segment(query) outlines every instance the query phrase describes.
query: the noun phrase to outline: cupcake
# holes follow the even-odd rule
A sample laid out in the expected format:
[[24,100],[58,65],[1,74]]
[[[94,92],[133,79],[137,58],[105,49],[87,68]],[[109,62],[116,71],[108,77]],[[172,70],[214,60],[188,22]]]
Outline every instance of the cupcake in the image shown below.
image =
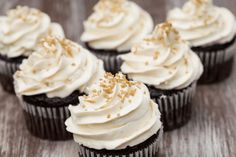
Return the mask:
[[50,17],[46,14],[36,9],[25,7],[19,6],[14,9],[8,11],[6,16],[1,16],[0,19],[0,81],[4,89],[10,93],[14,93],[13,82],[13,75],[17,70],[24,59],[28,57],[34,51],[37,44],[39,40],[43,37],[48,35],[59,36],[64,37],[64,33],[61,26],[56,23],[52,23]]
[[149,88],[151,97],[159,106],[162,117],[163,124],[166,131],[177,128],[183,125],[188,121],[190,117],[192,100],[195,93],[196,83],[203,71],[203,66],[198,56],[193,52],[191,50],[186,42],[181,39],[177,31],[172,26],[169,22],[158,24],[152,34],[147,36],[140,43],[135,45],[130,53],[120,56],[123,61],[121,68],[121,71],[127,75],[129,79],[145,83]]
[[103,62],[99,60],[87,50],[68,39],[58,38],[48,36],[48,37],[43,38],[38,46],[28,59],[23,60],[23,62],[20,66],[18,71],[15,73],[14,78],[15,91],[21,102],[28,130],[34,135],[42,139],[59,140],[63,140],[73,137],[66,130],[64,122],[69,116],[68,105],[75,105],[79,103],[78,96],[87,92],[91,85],[97,81],[104,75]]
[[124,54],[130,52],[131,46],[138,42],[153,30],[153,21],[150,15],[136,4],[133,2],[126,0],[100,0],[94,7],[94,11],[91,16],[89,16],[88,20],[84,22],[84,31],[80,39],[86,44],[87,48],[93,52],[96,56],[104,61],[104,66],[106,70],[110,72],[115,73],[120,69],[121,62],[117,56],[120,54]]
[[172,22],[174,28],[178,30],[181,36],[184,40],[188,41],[193,51],[195,51],[199,56],[204,66],[204,72],[200,80],[201,83],[212,83],[221,81],[230,76],[234,59],[235,47],[236,23],[235,17],[228,9],[214,6],[211,0],[190,0],[184,4],[183,8],[177,8],[170,11],[168,15],[168,20]]
[[128,81],[123,74],[119,73],[114,76],[110,73],[106,73],[99,83],[94,84],[87,95],[81,96],[79,98],[80,104],[76,106],[69,106],[71,117],[67,119],[65,123],[69,132],[73,133],[74,140],[78,145],[79,153],[80,157],[133,157],[156,157],[158,151],[158,147],[162,133],[162,125],[160,119],[160,113],[156,104],[151,100],[148,89],[144,84],[133,81]]

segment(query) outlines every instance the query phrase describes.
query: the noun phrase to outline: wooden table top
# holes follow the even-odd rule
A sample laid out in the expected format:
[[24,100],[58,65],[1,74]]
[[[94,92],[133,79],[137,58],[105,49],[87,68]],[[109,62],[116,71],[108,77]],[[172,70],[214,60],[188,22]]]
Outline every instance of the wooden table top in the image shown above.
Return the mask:
[[[165,133],[161,144],[160,153],[160,157],[209,157],[236,156],[236,68],[234,68],[232,76],[228,79],[221,83],[217,84],[199,86],[194,102],[194,109],[191,121],[185,126],[177,130],[171,132]],[[72,141],[60,142],[52,142],[44,140],[41,140],[30,135],[26,128],[21,110],[16,97],[5,92],[0,87],[0,157],[71,157],[78,156],[76,144]],[[65,30],[67,37],[80,43],[79,39],[82,31],[82,22],[89,14],[96,0],[0,0],[0,15],[4,14],[8,9],[20,4],[38,8],[43,11],[49,14],[53,21],[61,23]],[[163,21],[165,17],[165,0],[135,0],[138,4],[148,11],[153,17],[156,23]],[[234,0],[217,0],[216,4],[220,4],[230,9],[236,16],[236,6]]]

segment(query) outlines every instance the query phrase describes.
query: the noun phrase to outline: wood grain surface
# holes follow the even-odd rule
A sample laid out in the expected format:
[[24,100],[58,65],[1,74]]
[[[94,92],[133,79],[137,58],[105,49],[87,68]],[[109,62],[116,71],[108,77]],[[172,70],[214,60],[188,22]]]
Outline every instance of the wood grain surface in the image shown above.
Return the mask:
[[[236,69],[235,67],[232,76],[222,83],[209,85],[199,86],[194,102],[194,109],[191,121],[185,126],[177,130],[171,132],[165,133],[161,145],[159,156],[164,157],[231,157],[236,156]],[[60,142],[52,142],[38,139],[30,135],[26,128],[21,110],[16,97],[4,92],[0,87],[0,157],[78,157],[76,144],[72,141]],[[80,43],[79,39],[82,31],[82,21],[91,13],[92,7],[96,1],[94,0],[0,0],[0,15],[4,14],[8,9],[20,4],[38,8],[43,11],[49,14],[53,21],[61,23],[65,30],[67,37]],[[165,2],[168,0],[136,0],[136,2],[150,13],[153,17],[156,23],[163,21],[165,17]],[[217,0],[216,4],[219,4],[228,8],[236,14],[236,9],[235,0]]]

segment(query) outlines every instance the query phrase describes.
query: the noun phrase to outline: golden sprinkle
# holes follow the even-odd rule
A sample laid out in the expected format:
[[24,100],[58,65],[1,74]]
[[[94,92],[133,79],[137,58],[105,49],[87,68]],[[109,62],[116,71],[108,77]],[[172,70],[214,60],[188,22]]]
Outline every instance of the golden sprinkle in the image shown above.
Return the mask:
[[188,65],[188,59],[186,57],[184,60],[184,64],[187,65]]
[[93,100],[85,99],[85,101],[91,103],[95,103],[95,101]]
[[95,5],[94,10],[107,10],[108,12],[117,13],[124,12],[125,10],[123,9],[123,5],[125,1],[126,0],[101,0]]
[[[145,38],[143,39],[148,43],[158,43],[166,47],[167,46],[174,44],[181,41],[180,38],[180,36],[177,30],[172,26],[171,22],[168,22],[167,20],[167,22],[157,25],[154,30],[152,34]],[[172,40],[175,39],[177,40]]]
[[10,18],[14,19],[18,19],[24,22],[29,23],[36,23],[39,18],[30,18],[33,16],[42,16],[43,14],[42,12],[37,9],[33,8],[30,8],[26,6],[18,6],[14,9],[12,9],[7,12],[7,16]]
[[198,5],[208,4],[211,3],[211,0],[192,0],[192,2]]
[[146,66],[149,64],[147,60],[145,63]]
[[45,82],[45,84],[47,87],[51,85],[50,84],[49,82]]
[[71,80],[69,79],[65,79],[63,82],[67,84],[67,83],[71,83]]
[[60,45],[64,50],[64,54],[70,57],[73,57],[72,48],[74,48],[78,47],[77,50],[78,50],[77,53],[80,52],[80,48],[75,44],[71,41],[67,39],[63,38],[59,39],[61,38],[51,37],[53,36],[48,36],[46,37],[42,39],[41,39],[40,43],[39,43],[42,48],[44,48],[44,50],[48,53],[52,53],[53,55],[56,51],[57,44],[58,45]]
[[111,118],[111,114],[108,114],[107,117],[108,119]]
[[[119,91],[117,91],[117,95],[121,102],[123,102],[130,97],[135,95],[136,91],[136,90],[140,85],[141,84],[136,82],[130,81],[128,81],[124,75],[120,73],[116,74],[115,76],[110,73],[105,73],[104,78],[99,81],[99,85],[101,89],[98,91],[95,89],[92,90],[91,94],[87,95],[89,96],[84,96],[84,100],[89,102],[94,103],[94,101],[92,101],[94,96],[101,96],[106,99],[104,100],[107,102],[112,100],[112,96],[113,90],[116,86],[120,86]],[[131,102],[131,100],[127,100],[130,102]]]
[[156,51],[155,50],[153,58],[154,60],[158,59],[159,55],[159,53],[160,52]]

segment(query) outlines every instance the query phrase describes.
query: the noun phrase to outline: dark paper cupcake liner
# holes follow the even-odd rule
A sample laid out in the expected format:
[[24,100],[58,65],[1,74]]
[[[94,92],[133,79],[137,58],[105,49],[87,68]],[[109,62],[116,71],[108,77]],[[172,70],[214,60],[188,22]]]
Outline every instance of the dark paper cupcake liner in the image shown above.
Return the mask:
[[193,83],[188,87],[184,89],[171,92],[168,93],[168,95],[162,94],[161,96],[158,91],[159,90],[150,90],[150,94],[152,99],[158,104],[160,112],[161,112],[161,119],[163,123],[164,129],[164,131],[170,131],[180,127],[184,125],[189,121],[191,117],[192,105],[192,101],[195,94],[196,88],[196,83]]
[[66,131],[64,124],[65,120],[70,116],[68,109],[68,106],[62,107],[57,107],[52,108],[48,107],[43,107],[35,106],[30,104],[24,103],[24,107],[23,112],[25,117],[27,129],[35,136],[43,139],[56,140],[64,140],[71,139],[72,135]]
[[16,62],[12,62],[7,60],[4,60],[4,58],[0,57],[0,82],[4,90],[10,93],[14,94],[13,77],[14,73],[19,69],[20,63]]
[[92,48],[87,44],[86,43],[86,47],[96,56],[100,59],[103,60],[104,64],[104,67],[107,72],[110,72],[114,74],[120,71],[120,66],[121,68],[122,61],[118,56],[122,54],[129,53],[127,52],[118,52],[115,50],[96,50]]
[[[38,98],[30,97],[24,98],[23,96],[22,106],[27,128],[31,134],[42,139],[55,140],[65,140],[72,139],[72,134],[66,131],[66,127],[64,123],[65,121],[70,115],[68,108],[69,105],[75,105],[79,103],[78,96],[80,95],[78,94],[74,92],[74,93],[66,98],[59,101],[60,98],[48,98],[45,100],[43,96],[38,96]],[[71,99],[71,103],[68,103],[69,99]],[[46,100],[49,103],[45,104]],[[37,102],[38,100],[38,104],[36,104]]]
[[162,129],[160,129],[157,134],[154,135],[148,139],[144,142],[136,146],[130,147],[125,148],[127,149],[117,150],[108,150],[102,149],[104,150],[99,150],[93,149],[79,145],[79,156],[82,157],[156,157],[158,154],[159,144],[163,133]]
[[232,41],[226,44],[222,45],[217,45],[214,47],[200,47],[192,48],[194,52],[196,52],[200,58],[202,62],[204,67],[204,71],[199,81],[199,83],[205,84],[219,82],[224,80],[229,77],[232,71],[234,60],[235,46],[236,44],[234,44],[235,40],[234,38]]

